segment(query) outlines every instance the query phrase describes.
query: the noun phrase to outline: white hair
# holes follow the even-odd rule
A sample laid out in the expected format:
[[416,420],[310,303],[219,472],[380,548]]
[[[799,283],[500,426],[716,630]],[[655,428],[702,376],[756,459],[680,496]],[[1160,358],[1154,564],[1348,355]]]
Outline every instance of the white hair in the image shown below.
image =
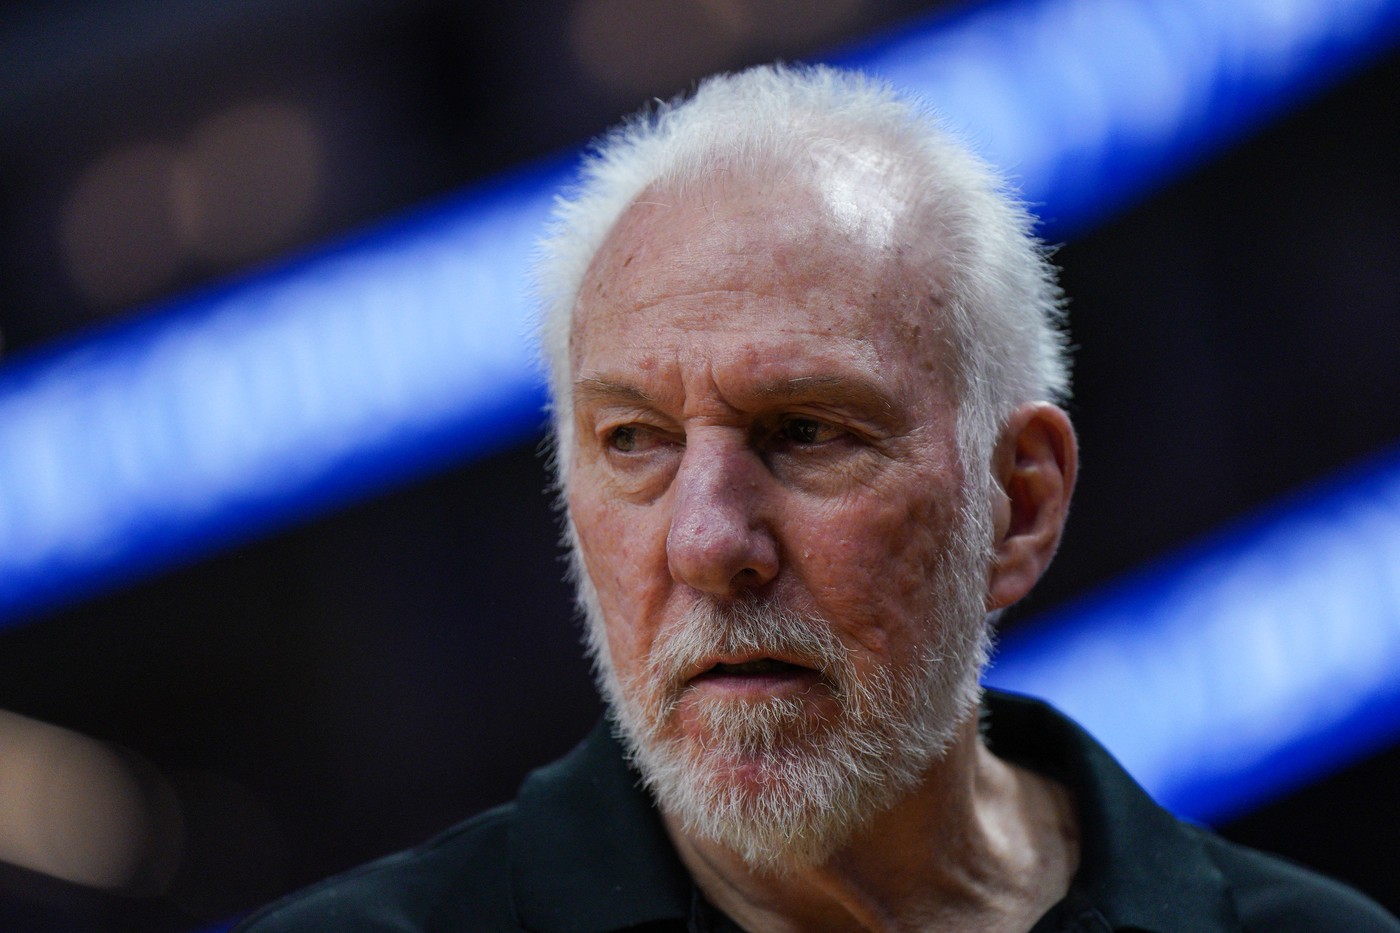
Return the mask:
[[985,487],[990,452],[1004,423],[1018,404],[1038,400],[1061,401],[1068,396],[1069,366],[1063,329],[1062,297],[1046,249],[1033,233],[1035,221],[998,173],[951,134],[930,111],[880,80],[827,67],[764,66],[705,79],[691,97],[660,104],[627,120],[597,142],[582,165],[577,186],[558,201],[535,265],[535,285],[540,304],[539,336],[551,383],[555,478],[561,495],[567,486],[573,429],[570,340],[575,302],[588,268],[618,219],[641,193],[649,189],[678,190],[715,181],[717,173],[740,173],[775,166],[799,169],[844,146],[863,150],[873,145],[890,155],[897,181],[912,199],[932,282],[938,281],[940,299],[927,313],[945,315],[955,346],[952,360],[959,400],[958,442],[967,480]]

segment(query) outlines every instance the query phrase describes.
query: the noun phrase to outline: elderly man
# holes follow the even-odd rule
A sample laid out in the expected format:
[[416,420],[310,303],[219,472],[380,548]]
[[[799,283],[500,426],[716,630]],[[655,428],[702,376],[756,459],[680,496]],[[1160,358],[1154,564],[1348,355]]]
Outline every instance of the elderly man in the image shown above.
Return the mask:
[[629,122],[603,142],[544,243],[539,282],[554,393],[555,465],[593,662],[611,719],[566,758],[529,776],[515,803],[479,816],[426,845],[322,885],[259,914],[248,931],[709,930],[1227,931],[1400,930],[1380,909],[1340,886],[1180,823],[1153,804],[1088,735],[1035,701],[980,693],[992,617],[1032,589],[1056,551],[1076,476],[1076,441],[1059,401],[1068,382],[1055,277],[1023,211],[987,168],[884,86],[834,71],[765,68],[706,81],[691,99]]

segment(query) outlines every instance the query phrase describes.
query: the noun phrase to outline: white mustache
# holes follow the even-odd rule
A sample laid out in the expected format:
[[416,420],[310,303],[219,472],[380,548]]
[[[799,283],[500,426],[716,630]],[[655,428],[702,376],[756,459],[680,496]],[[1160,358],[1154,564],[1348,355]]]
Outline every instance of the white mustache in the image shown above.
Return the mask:
[[851,682],[849,651],[833,632],[833,626],[824,619],[798,613],[771,603],[745,600],[723,605],[708,601],[696,603],[675,625],[658,636],[649,659],[649,678],[653,684],[665,685],[668,693],[676,693],[683,687],[686,674],[720,656],[751,655],[778,657],[814,669],[838,691]]

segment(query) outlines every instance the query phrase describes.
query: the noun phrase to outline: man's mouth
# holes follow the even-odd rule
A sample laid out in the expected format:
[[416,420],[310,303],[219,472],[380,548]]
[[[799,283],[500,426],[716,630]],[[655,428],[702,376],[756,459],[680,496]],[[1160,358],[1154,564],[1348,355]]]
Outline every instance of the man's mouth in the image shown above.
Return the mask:
[[717,663],[696,677],[697,680],[715,677],[735,676],[737,677],[767,675],[784,676],[815,672],[810,668],[768,657],[764,657],[735,663]]
[[767,656],[763,657],[716,662],[690,679],[689,686],[706,694],[743,698],[754,700],[794,692],[806,692],[821,682],[823,677],[817,669]]

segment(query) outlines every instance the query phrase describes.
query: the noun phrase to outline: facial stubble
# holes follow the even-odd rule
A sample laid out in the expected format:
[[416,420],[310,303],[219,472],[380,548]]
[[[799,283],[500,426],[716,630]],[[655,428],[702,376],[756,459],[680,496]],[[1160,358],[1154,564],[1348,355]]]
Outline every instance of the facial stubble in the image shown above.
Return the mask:
[[[723,603],[699,599],[682,619],[659,634],[643,669],[624,681],[610,661],[603,618],[586,576],[579,585],[597,681],[622,742],[660,808],[689,833],[728,848],[755,870],[781,874],[824,863],[864,827],[915,789],[946,751],[978,704],[980,676],[992,649],[984,602],[990,533],[988,515],[965,501],[929,581],[934,609],[921,625],[928,639],[912,660],[863,671],[829,620],[749,597]],[[684,673],[718,656],[777,656],[814,669],[838,712],[822,717],[804,692],[757,699],[689,697],[696,735],[682,732],[675,721],[688,689]],[[968,489],[971,502],[983,499]]]

